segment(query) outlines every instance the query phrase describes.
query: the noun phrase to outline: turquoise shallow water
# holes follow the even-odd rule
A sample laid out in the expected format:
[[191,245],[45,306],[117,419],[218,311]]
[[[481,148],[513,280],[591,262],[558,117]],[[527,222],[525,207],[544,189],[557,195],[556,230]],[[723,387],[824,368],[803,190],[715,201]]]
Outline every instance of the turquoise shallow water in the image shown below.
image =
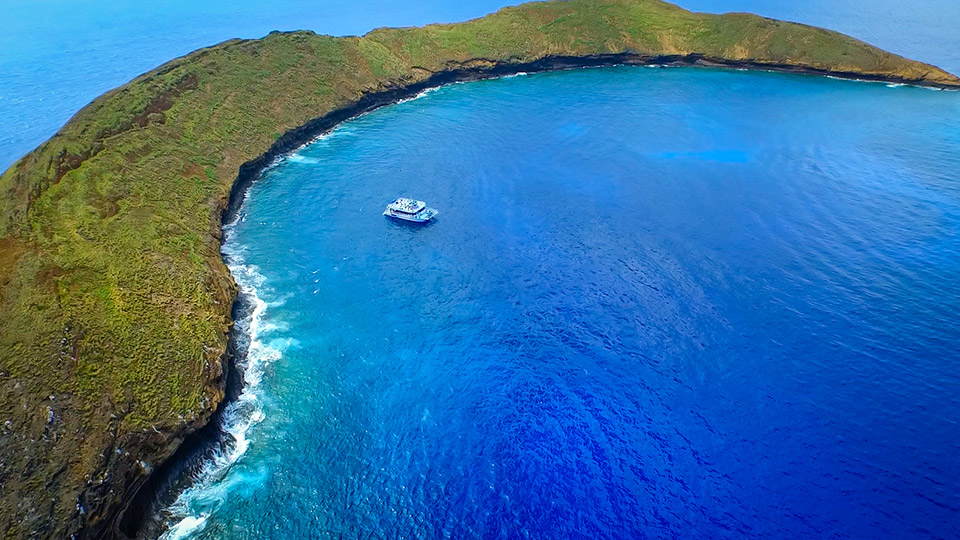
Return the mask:
[[[960,93],[799,76],[695,69],[613,68],[527,76],[447,87],[351,121],[272,168],[253,186],[223,249],[254,310],[240,324],[249,341],[248,387],[227,414],[227,427],[237,439],[169,511],[170,537],[523,538],[732,537],[941,538],[958,531],[960,334]],[[379,213],[398,194],[423,198],[442,212],[434,224],[419,228],[393,223]]]

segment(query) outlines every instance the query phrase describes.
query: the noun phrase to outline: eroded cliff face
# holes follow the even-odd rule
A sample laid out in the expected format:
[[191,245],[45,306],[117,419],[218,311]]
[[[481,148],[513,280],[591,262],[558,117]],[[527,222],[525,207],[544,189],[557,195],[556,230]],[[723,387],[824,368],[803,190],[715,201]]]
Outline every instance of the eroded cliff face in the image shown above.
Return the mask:
[[223,398],[231,308],[237,290],[219,254],[223,213],[238,204],[244,188],[272,158],[351,116],[444,83],[530,71],[625,63],[680,63],[775,69],[960,88],[959,79],[934,67],[905,59],[833,32],[742,14],[719,16],[692,13],[655,0],[578,0],[522,5],[468,23],[401,29],[380,29],[362,37],[336,38],[304,32],[273,34],[261,40],[232,41],[179,58],[97,99],[68,122],[57,134],[0,176],[0,529],[11,537],[114,536],[124,507],[157,464],[171,456],[185,436],[206,423]]
[[[148,426],[130,424],[130,417],[138,403],[135,389],[124,388],[120,398],[104,391],[99,401],[87,400],[71,387],[84,360],[81,323],[66,322],[55,355],[45,360],[60,370],[52,381],[31,379],[4,369],[0,374],[0,419],[0,485],[3,498],[0,508],[5,533],[11,537],[65,538],[75,534],[88,537],[114,537],[117,521],[125,507],[156,466],[171,456],[190,433],[205,425],[224,397],[225,369],[229,364],[224,352],[229,326],[229,311],[222,315],[222,341],[211,342],[201,373],[200,401],[194,411],[172,418],[159,418]],[[229,308],[236,293],[227,269],[214,266],[211,273],[219,282],[214,309]],[[171,339],[170,347],[178,347],[177,339]],[[217,236],[210,241],[216,246],[220,243]],[[88,361],[104,361],[100,357]]]

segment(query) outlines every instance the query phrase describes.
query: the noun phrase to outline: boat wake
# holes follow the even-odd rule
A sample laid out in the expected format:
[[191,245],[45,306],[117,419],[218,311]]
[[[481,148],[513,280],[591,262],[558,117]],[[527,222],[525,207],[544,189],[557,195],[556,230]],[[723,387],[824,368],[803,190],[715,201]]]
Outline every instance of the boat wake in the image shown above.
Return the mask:
[[242,373],[243,386],[238,397],[227,404],[223,414],[221,428],[221,444],[200,467],[191,486],[182,492],[170,507],[164,510],[166,530],[160,537],[165,540],[177,540],[190,537],[203,530],[211,513],[217,510],[228,497],[233,487],[249,479],[232,467],[242,458],[250,444],[249,431],[264,419],[261,383],[265,368],[282,356],[282,350],[263,340],[263,335],[275,327],[263,321],[269,307],[275,307],[283,300],[271,304],[263,298],[267,290],[266,281],[255,265],[245,264],[243,248],[233,245],[229,240],[233,228],[232,224],[225,227],[225,240],[222,250],[228,266],[238,285],[242,300],[250,307],[249,314],[237,320],[235,329],[238,355],[237,369]]

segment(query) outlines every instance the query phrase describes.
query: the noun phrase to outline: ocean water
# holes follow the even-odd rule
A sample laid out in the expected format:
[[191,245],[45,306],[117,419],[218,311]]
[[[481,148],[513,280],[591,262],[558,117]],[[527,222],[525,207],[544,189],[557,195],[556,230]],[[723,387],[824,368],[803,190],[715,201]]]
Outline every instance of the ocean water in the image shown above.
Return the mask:
[[[166,0],[162,2],[132,2],[125,0],[3,0],[0,4],[0,171],[47,139],[79,109],[104,92],[175,57],[230,38],[259,38],[274,30],[308,29],[336,35],[361,34],[379,26],[421,25],[433,22],[452,22],[476,17],[517,2],[508,0],[421,0],[414,2],[393,2],[385,0],[277,0],[267,3],[260,0],[207,0],[201,3],[185,0]],[[892,51],[935,64],[960,74],[960,3],[956,0],[921,0],[913,3],[896,0],[810,0],[803,2],[783,0],[687,0],[679,3],[689,9],[712,12],[745,11],[819,25],[845,32]]]
[[[227,427],[238,439],[168,511],[168,538],[742,538],[956,538],[960,527],[960,321],[960,93],[792,75],[683,68],[621,67],[524,76],[445,87],[349,122],[270,168],[249,192],[237,222],[229,227],[224,252],[254,310],[240,324],[250,346],[244,395],[227,413]],[[382,217],[383,205],[400,195],[422,198],[441,211],[435,222],[418,228]]]

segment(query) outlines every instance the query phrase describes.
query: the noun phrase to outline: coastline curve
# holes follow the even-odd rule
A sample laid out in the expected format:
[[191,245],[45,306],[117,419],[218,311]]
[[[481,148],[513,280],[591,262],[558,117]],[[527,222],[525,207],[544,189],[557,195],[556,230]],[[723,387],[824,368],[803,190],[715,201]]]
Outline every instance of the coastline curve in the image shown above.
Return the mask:
[[[438,72],[423,82],[404,87],[365,95],[352,105],[328,113],[284,133],[268,151],[242,164],[230,191],[229,202],[222,215],[222,224],[227,227],[239,218],[243,203],[250,187],[274,164],[331,132],[344,123],[375,110],[415,98],[425,92],[453,84],[495,79],[524,74],[531,74],[590,68],[602,68],[622,66],[719,68],[831,77],[851,81],[876,82],[911,85],[906,81],[880,77],[872,78],[855,73],[828,72],[785,65],[775,65],[740,61],[734,62],[698,55],[650,57],[628,53],[579,57],[548,57],[535,62],[514,64],[508,63],[493,63],[481,68],[469,68]],[[180,459],[196,459],[197,453],[204,454],[204,445],[223,448],[223,437],[231,437],[232,433],[217,426],[220,439],[215,441],[208,432],[198,435],[196,440],[189,439],[183,444],[191,450]],[[159,508],[146,506],[136,509],[137,518],[127,521],[125,533],[137,532],[144,523],[157,524]],[[253,303],[263,301],[242,292],[237,297],[233,313],[248,313],[247,317],[253,317]],[[234,349],[229,369],[240,387],[247,386],[242,374],[237,372],[237,364],[243,362],[246,354]],[[216,413],[218,418],[228,406],[240,397],[242,389],[229,392]],[[245,333],[248,328],[234,328],[231,333],[231,343],[238,343],[238,332]],[[916,86],[950,90],[956,89],[934,84]],[[196,524],[191,521],[182,527],[188,533]],[[207,459],[222,459],[222,455]],[[167,480],[159,485],[170,485]],[[151,500],[158,501],[155,493]]]

